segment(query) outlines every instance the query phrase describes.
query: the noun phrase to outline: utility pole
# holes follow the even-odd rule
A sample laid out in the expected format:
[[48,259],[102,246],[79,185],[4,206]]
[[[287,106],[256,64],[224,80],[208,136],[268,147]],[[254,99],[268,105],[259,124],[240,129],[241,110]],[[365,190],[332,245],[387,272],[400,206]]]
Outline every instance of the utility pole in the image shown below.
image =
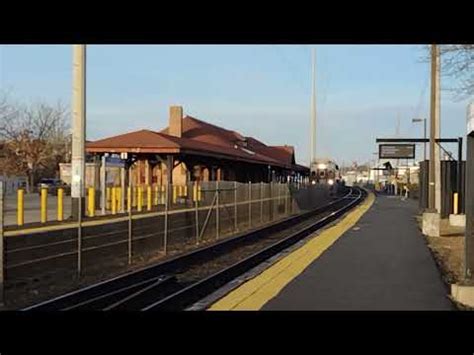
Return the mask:
[[[424,134],[423,136],[425,140],[426,140],[427,136],[427,119],[425,118],[413,118],[412,121],[412,123],[423,122],[423,129]],[[423,160],[426,161],[426,141],[423,144]]]
[[436,45],[432,45],[431,52],[431,89],[430,112],[430,153],[429,176],[429,209],[433,212],[436,210],[439,214],[441,210],[440,181],[440,150],[435,141],[440,135],[440,91],[439,84],[440,78],[439,47]]
[[315,49],[313,46],[312,51],[312,85],[311,108],[311,122],[310,143],[310,169],[316,157],[316,86],[315,57]]
[[72,184],[71,188],[72,206],[72,212],[73,218],[79,220],[84,214],[84,188],[85,166],[85,143],[86,121],[86,45],[73,45],[73,77],[72,118],[73,122],[72,126],[73,130],[72,137]]
[[[427,136],[427,121],[426,116],[423,120],[424,126],[424,139],[426,140]],[[426,141],[423,144],[424,152],[423,158],[425,162],[427,157],[426,154]]]

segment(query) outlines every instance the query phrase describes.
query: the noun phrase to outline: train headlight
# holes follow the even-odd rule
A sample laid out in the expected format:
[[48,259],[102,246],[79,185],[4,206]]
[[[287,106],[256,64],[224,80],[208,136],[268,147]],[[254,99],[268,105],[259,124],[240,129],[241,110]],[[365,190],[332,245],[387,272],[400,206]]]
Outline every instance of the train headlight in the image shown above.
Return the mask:
[[334,184],[334,180],[333,179],[329,179],[328,182],[329,185],[333,185]]
[[316,183],[315,179],[314,181],[313,179],[311,183],[313,184],[311,185],[313,185],[317,184]]

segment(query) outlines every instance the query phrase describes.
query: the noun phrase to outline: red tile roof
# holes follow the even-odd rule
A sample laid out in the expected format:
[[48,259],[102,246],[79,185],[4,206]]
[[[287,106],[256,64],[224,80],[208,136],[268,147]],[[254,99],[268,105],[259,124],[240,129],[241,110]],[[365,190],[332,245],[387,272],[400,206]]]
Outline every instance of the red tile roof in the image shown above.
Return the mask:
[[168,136],[168,127],[159,132],[148,130],[140,130],[87,143],[85,148],[89,152],[101,152],[118,153],[122,152],[147,153],[177,153],[182,152],[250,162],[290,168],[300,170],[306,168],[295,164],[294,153],[294,148],[290,146],[268,146],[252,137],[245,137],[237,132],[228,130],[208,123],[189,116],[183,117],[182,137]]

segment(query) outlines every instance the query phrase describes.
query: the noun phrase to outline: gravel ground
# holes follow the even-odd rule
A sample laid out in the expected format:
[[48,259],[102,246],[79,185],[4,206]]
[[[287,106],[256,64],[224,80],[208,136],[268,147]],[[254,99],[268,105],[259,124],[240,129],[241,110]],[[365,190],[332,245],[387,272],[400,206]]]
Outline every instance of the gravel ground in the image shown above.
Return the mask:
[[[441,237],[431,237],[424,235],[425,240],[437,263],[438,267],[442,273],[444,281],[448,284],[457,283],[461,282],[463,278],[464,243],[464,234],[457,231],[444,230]],[[421,225],[422,219],[421,215],[416,217],[420,231],[422,227]]]
[[455,236],[443,237],[431,237],[425,236],[428,246],[436,259],[437,263],[443,274],[444,282],[451,284],[461,282],[463,277],[463,264],[464,242],[464,236],[460,235]]
[[[448,230],[443,233],[441,237],[431,237],[424,235],[424,238],[435,260],[439,270],[441,271],[444,282],[449,285],[459,283],[465,283],[464,278],[464,242],[465,244],[464,234],[457,231],[453,232]],[[474,309],[463,305],[457,302],[450,296],[452,302],[461,310],[474,310]],[[421,215],[416,217],[421,231],[421,223],[422,219]]]

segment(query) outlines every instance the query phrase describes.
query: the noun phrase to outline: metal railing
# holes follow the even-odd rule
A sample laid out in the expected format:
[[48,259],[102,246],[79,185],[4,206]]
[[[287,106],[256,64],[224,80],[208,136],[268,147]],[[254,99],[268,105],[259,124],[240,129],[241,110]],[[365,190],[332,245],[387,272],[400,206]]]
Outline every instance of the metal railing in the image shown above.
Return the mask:
[[[128,187],[125,192],[118,187],[111,186],[108,195],[108,206],[105,217],[97,203],[98,192],[89,188],[86,199],[87,216],[78,222],[64,216],[64,193],[60,192],[54,198],[57,202],[57,222],[52,224],[45,223],[32,226],[25,224],[24,217],[18,213],[17,222],[23,221],[21,227],[4,230],[4,219],[0,219],[0,230],[6,237],[3,265],[11,281],[34,277],[39,280],[45,274],[74,273],[81,276],[102,272],[101,267],[109,265],[115,269],[142,262],[147,259],[185,252],[202,244],[211,243],[220,239],[274,222],[299,212],[293,193],[303,185],[283,183],[241,183],[230,181],[212,181],[199,184]],[[50,198],[46,190],[39,196],[40,208],[38,212],[42,221],[47,222],[47,206]],[[21,211],[23,194],[19,191],[17,211]],[[3,216],[4,208],[0,212]]]

